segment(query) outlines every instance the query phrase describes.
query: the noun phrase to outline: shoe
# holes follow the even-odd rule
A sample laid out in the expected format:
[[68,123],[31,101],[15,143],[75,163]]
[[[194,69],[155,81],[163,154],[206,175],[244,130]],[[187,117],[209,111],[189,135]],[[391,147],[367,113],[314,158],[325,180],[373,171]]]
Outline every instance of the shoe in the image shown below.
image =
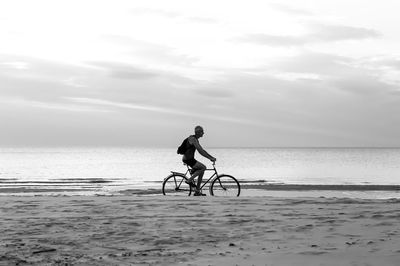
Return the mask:
[[193,182],[187,181],[185,181],[185,183],[194,188],[196,188],[197,187],[195,183],[192,181]]
[[192,195],[197,196],[205,196],[207,195],[200,192],[196,192]]

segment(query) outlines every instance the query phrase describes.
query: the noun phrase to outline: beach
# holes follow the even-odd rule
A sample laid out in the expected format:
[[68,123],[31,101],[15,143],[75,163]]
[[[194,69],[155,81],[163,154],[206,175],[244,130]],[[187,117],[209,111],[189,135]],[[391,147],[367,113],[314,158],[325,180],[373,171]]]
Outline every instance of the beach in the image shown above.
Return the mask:
[[400,266],[400,115],[400,39],[400,1],[319,0],[211,1],[131,1],[127,0],[83,1],[20,0],[0,1],[0,266],[390,266]]
[[400,249],[398,242],[400,231],[398,223],[400,216],[400,199],[370,199],[307,197],[270,197],[266,196],[229,198],[203,197],[171,197],[159,195],[138,195],[126,193],[125,195],[95,196],[0,196],[0,265],[353,265],[400,265]]

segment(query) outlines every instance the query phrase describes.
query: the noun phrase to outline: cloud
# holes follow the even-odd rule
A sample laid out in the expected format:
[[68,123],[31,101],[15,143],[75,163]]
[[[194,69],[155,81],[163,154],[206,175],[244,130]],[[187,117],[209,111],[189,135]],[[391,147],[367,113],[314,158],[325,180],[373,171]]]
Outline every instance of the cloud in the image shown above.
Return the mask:
[[126,51],[127,49],[126,55],[133,56],[136,60],[141,59],[147,62],[153,62],[158,65],[163,64],[178,66],[176,65],[185,66],[190,66],[194,63],[199,61],[199,59],[191,55],[180,53],[174,48],[164,45],[141,40],[134,39],[128,36],[108,34],[100,36],[100,40],[109,42],[115,45],[123,46]]
[[61,95],[67,95],[74,94],[78,89],[67,85],[62,81],[48,78],[44,77],[36,76],[34,72],[31,72],[26,75],[24,74],[18,75],[14,73],[10,74],[6,73],[0,73],[0,92],[1,96],[12,97],[20,97],[32,100],[51,102],[57,98]]
[[235,38],[236,41],[252,43],[271,46],[300,46],[308,44],[337,41],[360,40],[371,38],[379,38],[381,35],[378,31],[371,29],[356,27],[337,25],[309,24],[307,27],[311,32],[307,34],[298,36],[280,35],[272,35],[260,33],[243,35],[243,36]]
[[307,41],[307,39],[303,37],[295,36],[280,36],[276,35],[260,34],[248,34],[241,37],[235,39],[242,42],[246,42],[264,45],[273,46],[296,46],[305,44]]
[[[332,89],[338,91],[345,92],[347,96],[351,97],[350,94],[375,103],[389,101],[390,95],[400,87],[399,84],[388,82],[389,78],[387,68],[381,69],[382,65],[376,62],[372,64],[365,58],[358,59],[330,54],[307,52],[295,56],[287,58],[278,62],[274,65],[275,77],[282,77],[294,75],[297,76],[312,76],[317,77],[318,84],[321,86],[328,86]],[[327,95],[336,93],[333,90],[327,93]]]
[[128,64],[116,62],[87,62],[89,65],[99,67],[105,69],[110,75],[112,77],[123,79],[150,79],[158,77],[161,74],[155,71],[151,71],[144,68],[141,68]]
[[302,73],[296,72],[278,72],[274,74],[273,75],[273,76],[279,78],[277,79],[292,81],[302,81],[300,80],[307,81],[320,81],[324,78],[322,76],[314,73],[300,72]]
[[375,98],[375,101],[383,99],[381,94],[386,94],[391,90],[391,86],[380,81],[370,73],[358,70],[360,71],[354,71],[350,74],[345,76],[337,76],[329,79],[330,84],[334,85],[335,87],[340,89],[346,92],[349,92],[360,95],[364,98],[370,97]]
[[378,80],[386,85],[394,86],[400,89],[400,61],[397,55],[375,55],[373,56],[368,56],[355,59],[350,62],[351,66],[355,68],[362,69],[365,71],[367,71]]
[[58,84],[80,87],[85,87],[84,83],[85,77],[90,77],[93,73],[93,69],[91,69],[82,65],[65,63],[26,56],[8,55],[0,54],[0,75],[5,82],[11,82],[20,87],[25,83],[27,87],[31,87],[29,82],[48,83],[52,83],[54,87],[62,87]]
[[68,78],[64,80],[64,83],[68,86],[76,87],[80,88],[84,88],[89,86],[80,83],[78,78],[74,76],[70,77],[68,77]]
[[274,64],[274,68],[281,71],[285,72],[300,73],[308,73],[315,74],[321,76],[341,75],[352,71],[354,68],[348,65],[354,60],[347,57],[330,54],[323,53],[309,52],[304,52],[300,54],[280,60]]
[[331,41],[354,40],[359,40],[371,38],[376,38],[381,37],[381,33],[373,29],[358,27],[347,26],[339,25],[331,25],[315,24],[311,24],[310,27],[314,32],[310,35],[311,39],[323,41]]
[[230,123],[240,124],[255,125],[259,125],[259,122],[254,123],[253,121],[236,117],[228,116],[214,113],[213,115],[201,108],[196,108],[196,112],[192,111],[193,108],[186,109],[179,109],[175,108],[167,107],[156,106],[148,104],[141,104],[126,102],[119,102],[100,99],[90,98],[80,98],[70,97],[66,99],[71,101],[75,103],[112,107],[116,108],[137,110],[157,113],[183,117],[187,117],[205,120],[218,121],[222,121]]
[[180,12],[163,9],[155,8],[148,8],[140,7],[142,8],[137,8],[131,9],[131,13],[135,15],[152,15],[164,17],[170,19],[181,19],[186,21],[189,22],[197,23],[212,24],[218,23],[218,20],[213,18],[208,17],[192,16],[186,16]]
[[106,106],[120,108],[132,109],[148,111],[166,113],[182,114],[180,112],[171,110],[169,109],[156,106],[136,104],[137,103],[130,103],[118,102],[106,100],[91,98],[68,97],[67,97],[66,99],[73,102],[83,104],[95,105],[100,106]]
[[[334,62],[338,59],[351,62],[351,59],[329,55],[313,54],[303,54],[302,59],[310,57],[317,61],[325,59],[330,67],[320,70],[321,65],[317,65],[314,70],[310,65],[308,70],[314,73],[319,71],[324,73],[318,82],[306,80],[284,80],[268,74],[267,69],[255,76],[251,75],[232,73],[225,78],[226,82],[219,87],[232,88],[242,92],[245,87],[247,93],[242,93],[230,101],[230,105],[240,112],[233,111],[236,117],[246,117],[254,123],[258,123],[271,131],[280,132],[280,134],[296,133],[309,135],[304,141],[309,142],[312,135],[328,144],[330,139],[338,139],[331,143],[370,143],[378,136],[383,136],[383,132],[378,132],[377,128],[387,128],[383,124],[393,123],[398,119],[390,114],[400,110],[399,99],[392,96],[396,88],[379,81],[374,72],[347,64],[340,70],[341,65]],[[292,70],[302,74],[302,62],[297,62],[299,57],[294,57],[285,63],[288,67],[293,64],[299,64]],[[399,126],[395,126],[394,130],[399,130]]]
[[313,14],[313,12],[303,9],[291,7],[282,4],[276,3],[271,3],[270,6],[275,9],[282,12],[293,15],[306,16],[312,16]]
[[162,107],[149,105],[150,104],[141,104],[126,102],[119,102],[101,99],[92,98],[72,97],[71,97],[66,98],[66,99],[75,103],[94,105],[101,106],[105,106],[117,108],[128,109],[132,109],[146,111],[162,113],[176,114],[179,115],[186,115],[186,113],[180,111]]
[[106,113],[113,112],[113,111],[101,108],[92,108],[94,107],[80,105],[61,102],[46,102],[34,100],[29,100],[22,98],[7,98],[1,97],[0,101],[3,105],[7,105],[16,107],[18,106],[26,108],[26,107],[30,107],[42,109],[57,110],[61,111],[74,112],[87,112]]
[[200,95],[212,98],[231,98],[235,95],[233,91],[227,89],[215,88],[205,88],[201,89],[196,89],[195,92]]
[[16,61],[12,61],[10,62],[0,62],[0,70],[1,68],[6,69],[13,69],[24,70],[29,69],[29,64],[28,62]]
[[190,22],[199,23],[211,24],[215,24],[218,23],[218,20],[213,18],[205,17],[186,17],[186,20]]
[[376,68],[391,68],[395,70],[400,70],[400,58],[397,57],[399,56],[395,56],[391,55],[392,56],[377,56],[367,57],[365,58],[360,62],[361,64]]
[[135,68],[130,67],[132,68],[129,69],[113,70],[111,73],[112,76],[117,78],[128,79],[147,79],[151,78],[156,77],[159,75],[151,72],[145,71]]
[[116,62],[90,62],[85,65],[71,65],[25,57],[15,57],[9,56],[5,62],[28,62],[30,71],[17,69],[9,65],[0,65],[0,87],[0,96],[8,98],[21,98],[26,100],[26,106],[45,109],[80,109],[75,106],[66,106],[62,99],[66,97],[85,98],[101,98],[117,102],[128,101],[146,105],[159,106],[166,106],[173,105],[178,101],[183,108],[189,106],[190,88],[194,87],[195,81],[177,74],[168,72],[144,69],[128,64]]
[[135,15],[152,15],[163,16],[169,18],[176,18],[181,16],[181,14],[179,12],[162,9],[155,8],[137,7],[139,8],[135,8],[131,9],[131,13]]
[[[2,116],[13,125],[2,135],[10,136],[27,122],[27,113],[36,119],[42,118],[42,124],[38,125],[38,138],[56,125],[63,128],[54,139],[92,143],[91,136],[105,132],[97,141],[101,143],[152,143],[148,128],[155,129],[163,124],[171,132],[184,125],[200,124],[211,125],[221,131],[231,129],[243,136],[256,136],[253,141],[242,140],[246,144],[256,142],[263,145],[274,145],[302,143],[315,143],[319,140],[323,143],[333,139],[347,143],[358,140],[357,135],[361,131],[370,131],[380,123],[395,121],[386,114],[389,107],[394,112],[399,110],[393,96],[394,88],[379,82],[370,69],[365,69],[355,59],[328,54],[307,52],[296,56],[287,58],[269,67],[252,71],[246,70],[227,70],[212,82],[187,81],[177,86],[170,80],[175,76],[160,72],[159,77],[163,78],[133,79],[128,83],[123,79],[115,79],[110,75],[103,75],[114,67],[119,69],[127,66],[116,62],[94,62],[100,64],[92,68],[84,68],[70,69],[61,67],[54,73],[64,82],[68,76],[79,73],[91,76],[91,82],[85,87],[68,86],[60,82],[13,78],[13,84],[0,75],[0,85],[10,87],[4,98],[10,104],[1,104]],[[143,128],[141,135],[132,140],[130,136],[132,131],[137,132],[138,127]],[[222,140],[229,145],[237,144],[235,136]],[[10,101],[12,95],[25,101],[14,102]],[[74,123],[74,128],[68,129],[65,125]],[[367,141],[373,134],[369,133],[364,135]],[[83,128],[87,131],[84,136],[79,135]],[[262,134],[270,136],[267,141],[262,138]],[[51,64],[44,64],[45,68],[52,68]],[[35,65],[34,61],[20,60]],[[69,70],[61,76],[60,70]],[[20,114],[15,114],[14,109],[20,110]],[[41,69],[41,74],[49,71]]]
[[398,70],[400,70],[400,59],[392,59],[390,60],[384,61],[385,65],[392,67]]

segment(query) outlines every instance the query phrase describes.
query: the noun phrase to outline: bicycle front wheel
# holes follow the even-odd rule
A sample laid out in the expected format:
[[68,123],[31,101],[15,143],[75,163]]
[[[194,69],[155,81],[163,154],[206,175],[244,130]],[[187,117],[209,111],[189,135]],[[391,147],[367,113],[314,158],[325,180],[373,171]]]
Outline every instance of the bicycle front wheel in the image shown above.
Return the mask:
[[240,185],[238,181],[232,176],[228,175],[220,175],[215,178],[211,183],[210,188],[210,194],[213,196],[239,196],[240,194]]
[[162,191],[164,195],[185,196],[190,196],[191,192],[191,187],[184,181],[188,181],[187,180],[186,176],[182,174],[178,174],[174,173],[165,178],[162,185]]

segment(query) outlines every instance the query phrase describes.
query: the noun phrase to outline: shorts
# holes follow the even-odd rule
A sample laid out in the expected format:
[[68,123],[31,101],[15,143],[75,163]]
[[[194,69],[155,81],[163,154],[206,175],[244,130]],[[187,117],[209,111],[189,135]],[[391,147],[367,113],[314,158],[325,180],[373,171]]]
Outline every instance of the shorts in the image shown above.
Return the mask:
[[189,159],[183,160],[183,164],[184,163],[193,168],[194,166],[197,162],[197,160],[193,158]]

